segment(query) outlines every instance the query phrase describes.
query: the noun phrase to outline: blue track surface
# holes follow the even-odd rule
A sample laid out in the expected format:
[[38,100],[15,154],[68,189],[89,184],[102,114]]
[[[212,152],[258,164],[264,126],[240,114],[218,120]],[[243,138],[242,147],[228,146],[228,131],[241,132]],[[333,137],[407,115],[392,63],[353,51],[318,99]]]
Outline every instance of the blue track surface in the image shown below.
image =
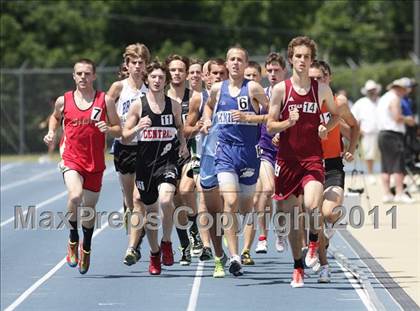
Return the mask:
[[[358,281],[350,273],[346,273],[335,259],[331,257],[332,280],[331,284],[317,284],[318,276],[307,270],[309,276],[305,280],[305,288],[293,290],[289,285],[293,266],[290,253],[279,254],[275,252],[273,235],[269,236],[270,252],[264,255],[252,254],[256,262],[254,267],[245,267],[245,276],[237,278],[228,275],[223,279],[212,279],[213,262],[199,263],[196,257],[191,266],[183,267],[178,264],[164,268],[161,276],[153,277],[148,274],[148,246],[146,241],[142,247],[143,257],[139,263],[128,268],[121,262],[127,245],[125,230],[106,228],[96,234],[92,244],[91,268],[86,275],[80,275],[76,268],[69,268],[64,262],[68,230],[15,230],[13,222],[6,222],[14,216],[14,206],[19,205],[23,207],[45,203],[36,211],[37,215],[46,210],[65,211],[66,195],[59,196],[65,189],[59,171],[41,175],[55,168],[54,164],[31,164],[23,163],[12,166],[8,163],[2,163],[1,170],[1,220],[1,310],[12,306],[19,310],[127,310],[131,309],[150,310],[273,310],[281,309],[298,310],[358,310],[375,309],[369,296]],[[398,306],[340,234],[336,234],[331,244],[347,258],[349,263],[364,271],[377,299],[389,310],[400,310]],[[115,173],[111,171],[104,179],[103,187],[97,211],[118,211],[121,206],[121,193]],[[176,251],[178,243],[175,231],[172,235]],[[180,255],[178,250],[174,259],[179,261]],[[41,176],[31,182],[32,176]],[[49,203],[53,197],[58,198]]]

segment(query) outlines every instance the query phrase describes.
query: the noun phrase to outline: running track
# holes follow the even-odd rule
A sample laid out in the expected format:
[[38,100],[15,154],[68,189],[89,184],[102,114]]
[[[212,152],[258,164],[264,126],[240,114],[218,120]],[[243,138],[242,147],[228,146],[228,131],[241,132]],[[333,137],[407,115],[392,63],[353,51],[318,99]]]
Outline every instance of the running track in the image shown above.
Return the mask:
[[[176,263],[171,267],[164,267],[161,276],[153,277],[147,273],[149,249],[146,241],[142,247],[143,258],[135,265],[128,267],[121,262],[127,245],[125,229],[113,229],[104,226],[95,232],[92,249],[91,267],[87,275],[80,275],[76,268],[69,268],[64,261],[68,231],[39,229],[31,230],[14,229],[14,206],[20,205],[25,209],[29,206],[35,206],[37,216],[44,211],[64,211],[66,196],[64,185],[55,164],[8,162],[1,165],[1,310],[131,310],[274,310],[282,309],[297,310],[401,310],[402,308],[372,273],[342,234],[336,234],[333,240],[329,259],[332,270],[332,282],[328,284],[318,284],[316,275],[307,270],[309,276],[305,278],[305,288],[293,289],[289,286],[292,269],[291,253],[279,254],[275,252],[273,235],[269,235],[270,249],[268,254],[262,255],[252,254],[256,262],[254,267],[245,267],[245,276],[236,279],[228,274],[224,279],[212,279],[213,262],[199,263],[195,257],[192,266],[183,267]],[[117,179],[110,162],[104,179],[102,193],[97,207],[98,211],[119,211],[121,206],[121,196]],[[172,236],[176,250],[178,244],[175,231]],[[181,254],[177,250],[174,259],[179,260]]]

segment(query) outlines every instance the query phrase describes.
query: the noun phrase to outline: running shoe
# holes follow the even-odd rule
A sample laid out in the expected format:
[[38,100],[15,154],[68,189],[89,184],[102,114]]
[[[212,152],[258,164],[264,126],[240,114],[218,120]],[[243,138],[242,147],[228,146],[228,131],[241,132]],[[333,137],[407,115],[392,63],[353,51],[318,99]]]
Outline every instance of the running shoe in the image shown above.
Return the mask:
[[130,266],[136,263],[140,260],[141,256],[140,252],[137,250],[131,247],[129,247],[126,252],[123,263],[128,266]]
[[387,194],[383,196],[382,201],[384,203],[390,203],[394,202],[394,196],[391,194]]
[[180,262],[179,260],[180,265],[185,266],[187,266],[191,264],[191,245],[189,244],[188,246],[184,248],[180,247],[180,248],[182,255]]
[[318,283],[330,283],[331,281],[331,276],[330,274],[328,265],[324,265],[326,266],[321,266],[320,275],[319,273]]
[[199,258],[200,261],[207,261],[213,259],[213,256],[212,251],[210,247],[203,247],[202,252]]
[[254,265],[255,263],[253,259],[251,258],[250,251],[247,249],[245,249],[241,255],[241,261],[243,265]]
[[293,272],[293,275],[291,283],[290,283],[293,288],[299,288],[304,286],[304,270],[301,268],[295,268]]
[[174,263],[174,259],[172,247],[172,243],[170,241],[164,242],[166,241],[161,241],[161,246],[162,260],[162,264],[166,266],[172,266]]
[[69,241],[68,243],[66,260],[69,266],[72,267],[76,267],[78,264],[78,246],[79,248],[78,242],[71,242]]
[[288,236],[283,234],[280,234],[280,232],[276,232],[276,250],[281,253],[287,251],[288,247]]
[[311,268],[316,265],[316,264],[319,260],[318,255],[319,242],[312,242],[312,240],[309,244],[308,251],[305,257],[305,263],[307,267],[311,267]]
[[268,250],[267,244],[267,240],[265,236],[261,235],[258,240],[257,245],[255,251],[256,253],[261,254],[259,253],[266,254],[267,252],[267,248]]
[[240,261],[239,256],[234,256],[239,258],[233,258],[233,256],[230,260],[229,272],[235,276],[242,276],[243,274],[242,267]]
[[160,252],[156,255],[150,255],[149,269],[149,273],[152,275],[160,275],[161,273],[161,254]]
[[396,203],[411,204],[415,203],[415,200],[405,193],[401,193],[403,194],[397,195],[394,198],[394,202]]
[[214,279],[215,278],[224,278],[225,276],[224,266],[223,257],[221,258],[215,257],[215,266],[213,274]]
[[81,242],[79,250],[79,273],[81,274],[85,274],[89,270],[90,264],[90,259],[91,251],[88,252],[83,249],[83,246]]
[[192,246],[191,249],[191,256],[194,257],[199,257],[203,250],[203,244],[199,234],[197,233],[191,233],[190,240]]

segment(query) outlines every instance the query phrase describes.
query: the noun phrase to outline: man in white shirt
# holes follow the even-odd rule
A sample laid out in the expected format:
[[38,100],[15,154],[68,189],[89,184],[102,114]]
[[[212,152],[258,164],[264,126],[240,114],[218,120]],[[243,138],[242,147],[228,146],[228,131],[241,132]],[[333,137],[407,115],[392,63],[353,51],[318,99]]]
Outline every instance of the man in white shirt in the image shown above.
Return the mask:
[[[398,79],[389,84],[387,88],[389,91],[382,96],[379,101],[376,115],[378,127],[380,131],[378,137],[378,143],[381,154],[381,177],[385,194],[383,201],[385,203],[395,202],[400,203],[414,203],[413,199],[403,192],[403,181],[405,172],[404,143],[405,125],[414,125],[414,118],[411,116],[403,116],[401,106],[401,100],[408,90],[406,85],[403,79]],[[395,198],[390,191],[390,178],[392,174],[396,188]]]
[[378,152],[377,144],[378,138],[377,118],[376,113],[378,99],[381,90],[381,86],[372,80],[368,80],[361,89],[361,93],[365,96],[356,101],[352,107],[351,111],[356,119],[359,123],[361,137],[361,142],[364,153],[364,159],[366,162],[367,169],[369,176],[369,182],[373,184],[375,183],[375,177],[372,175],[374,162]]

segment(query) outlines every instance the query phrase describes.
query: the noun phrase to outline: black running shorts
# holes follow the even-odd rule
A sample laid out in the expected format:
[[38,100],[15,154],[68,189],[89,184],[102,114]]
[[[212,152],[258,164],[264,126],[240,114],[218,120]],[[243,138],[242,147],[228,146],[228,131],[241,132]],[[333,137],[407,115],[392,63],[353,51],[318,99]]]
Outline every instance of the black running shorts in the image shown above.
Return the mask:
[[114,164],[116,171],[124,175],[127,174],[134,174],[136,171],[136,163],[137,149],[138,149],[137,145],[122,145],[119,141],[115,140],[114,145]]
[[150,205],[154,203],[158,200],[159,194],[158,188],[160,184],[165,183],[173,184],[175,187],[177,184],[177,178],[179,174],[176,165],[168,162],[166,164],[160,165],[155,165],[147,166],[143,164],[139,163],[136,170],[136,185],[140,193],[141,199],[142,202],[147,205]]
[[326,159],[324,160],[325,172],[325,178],[324,189],[326,189],[332,186],[336,186],[340,187],[344,190],[345,176],[344,167],[341,156],[336,158]]

